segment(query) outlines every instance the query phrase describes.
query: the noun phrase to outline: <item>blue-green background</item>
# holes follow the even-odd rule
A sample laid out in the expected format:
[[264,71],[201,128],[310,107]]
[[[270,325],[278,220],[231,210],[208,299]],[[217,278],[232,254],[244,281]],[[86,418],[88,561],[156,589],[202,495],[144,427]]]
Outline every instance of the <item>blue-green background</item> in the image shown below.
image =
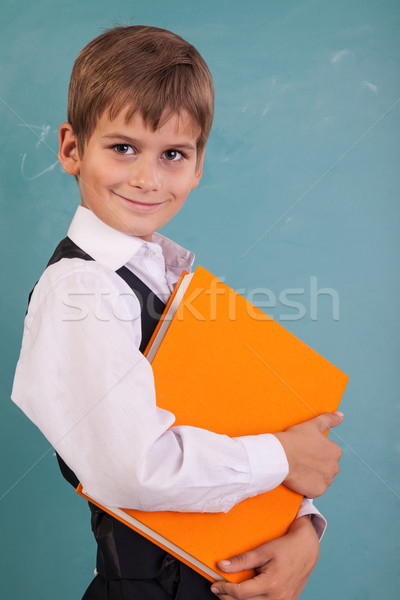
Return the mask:
[[[318,505],[329,521],[317,567],[301,598],[312,600],[393,600],[400,597],[400,587],[399,376],[399,128],[400,104],[399,50],[400,2],[385,0],[344,1],[179,0],[50,1],[2,0],[0,34],[0,164],[2,289],[1,300],[1,409],[0,440],[1,462],[1,597],[8,600],[79,599],[94,572],[94,552],[86,505],[61,479],[47,441],[9,400],[15,365],[18,357],[27,296],[55,246],[65,233],[78,201],[77,185],[56,163],[58,125],[65,119],[68,80],[75,56],[88,41],[113,24],[150,24],[171,29],[196,44],[210,66],[216,85],[216,115],[202,183],[164,233],[197,252],[197,261],[238,289],[269,288],[278,300],[269,313],[351,376],[342,404],[346,419],[337,434],[343,451],[340,474]],[[317,277],[318,287],[335,289],[340,301],[339,320],[333,318],[331,297],[318,296],[318,319],[310,317],[310,277]],[[297,312],[278,301],[279,293],[290,287],[305,290],[289,298],[303,303],[307,313],[301,320],[286,319]]]

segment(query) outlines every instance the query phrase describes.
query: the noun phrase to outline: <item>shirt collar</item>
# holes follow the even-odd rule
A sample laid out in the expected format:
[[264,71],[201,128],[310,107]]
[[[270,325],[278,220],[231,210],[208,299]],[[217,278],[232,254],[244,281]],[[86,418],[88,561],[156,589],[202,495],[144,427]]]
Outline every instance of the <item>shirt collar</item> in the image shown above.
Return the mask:
[[151,242],[148,245],[156,244],[161,247],[165,262],[167,268],[183,270],[185,269],[190,271],[194,261],[195,257],[194,253],[186,249],[164,236],[156,232],[152,236]]
[[115,271],[128,262],[139,250],[144,245],[152,246],[154,244],[160,245],[165,261],[166,267],[170,267],[189,270],[194,261],[194,254],[159,233],[154,233],[150,242],[146,242],[139,237],[123,233],[109,226],[100,219],[90,210],[79,205],[68,230],[68,237],[95,260],[100,263]]

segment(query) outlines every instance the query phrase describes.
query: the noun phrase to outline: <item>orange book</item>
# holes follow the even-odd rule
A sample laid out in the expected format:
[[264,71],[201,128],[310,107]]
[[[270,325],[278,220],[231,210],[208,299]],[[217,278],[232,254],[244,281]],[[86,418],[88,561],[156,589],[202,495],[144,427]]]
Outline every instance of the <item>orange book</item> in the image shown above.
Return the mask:
[[[199,265],[194,274],[182,277],[145,352],[154,370],[157,404],[175,414],[175,425],[191,425],[231,436],[278,432],[327,411],[336,411],[348,379],[345,374],[249,302]],[[297,513],[302,497],[281,485],[274,490],[243,501],[226,513],[145,512],[127,509],[102,508],[171,553],[212,581],[223,578],[238,582],[251,576],[250,572],[227,574],[217,570],[216,561],[251,549],[286,532]],[[79,486],[77,491],[92,501]]]

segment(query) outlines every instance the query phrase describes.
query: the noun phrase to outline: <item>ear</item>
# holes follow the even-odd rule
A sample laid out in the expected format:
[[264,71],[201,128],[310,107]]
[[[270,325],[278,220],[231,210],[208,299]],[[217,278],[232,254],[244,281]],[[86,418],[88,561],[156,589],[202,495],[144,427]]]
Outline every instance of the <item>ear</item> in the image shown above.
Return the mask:
[[200,181],[202,175],[203,169],[205,151],[205,147],[201,153],[197,162],[195,174],[193,184],[191,189],[193,189],[197,187]]
[[80,159],[78,149],[76,136],[73,131],[72,126],[66,122],[61,124],[59,131],[59,149],[58,158],[63,168],[68,174],[76,176],[79,174],[80,168]]

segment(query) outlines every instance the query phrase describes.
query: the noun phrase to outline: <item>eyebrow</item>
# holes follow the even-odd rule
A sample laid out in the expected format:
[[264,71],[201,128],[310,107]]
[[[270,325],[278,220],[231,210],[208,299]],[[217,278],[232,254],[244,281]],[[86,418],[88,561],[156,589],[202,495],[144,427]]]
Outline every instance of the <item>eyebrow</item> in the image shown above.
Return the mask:
[[[102,139],[113,141],[122,141],[128,143],[126,144],[139,145],[140,147],[140,141],[134,139],[122,134],[116,133],[111,133],[107,135],[102,136]],[[173,148],[189,150],[196,150],[196,145],[189,142],[179,142],[171,144],[167,144],[168,147]]]

